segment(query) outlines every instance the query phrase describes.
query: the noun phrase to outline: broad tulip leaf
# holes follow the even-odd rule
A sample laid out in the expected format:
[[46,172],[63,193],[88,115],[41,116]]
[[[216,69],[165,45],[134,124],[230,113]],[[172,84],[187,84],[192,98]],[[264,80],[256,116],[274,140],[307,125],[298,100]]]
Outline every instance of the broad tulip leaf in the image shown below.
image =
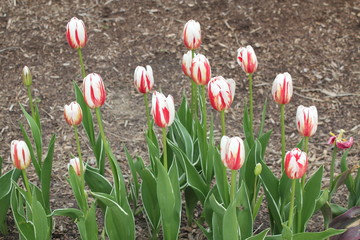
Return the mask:
[[96,220],[96,206],[95,201],[91,206],[91,208],[87,210],[86,214],[82,219],[81,217],[77,223],[78,228],[80,233],[81,239],[94,240],[98,240],[98,228]]
[[64,216],[69,217],[74,221],[83,217],[84,217],[83,213],[84,212],[78,209],[72,208],[65,208],[63,209],[57,209],[52,212],[51,216]]
[[264,230],[258,234],[250,237],[245,240],[264,240],[266,236],[270,229],[268,228]]
[[41,186],[42,198],[44,202],[44,207],[47,214],[50,214],[50,190],[51,174],[53,170],[52,168],[53,160],[54,146],[56,137],[53,135],[50,141],[48,148],[47,154],[44,160],[44,163],[42,167],[41,182]]
[[88,207],[88,202],[87,204],[86,198],[84,194],[84,189],[81,183],[80,177],[75,173],[75,171],[71,165],[69,168],[69,177],[70,175],[69,181],[71,186],[76,200],[80,208],[84,211],[86,211]]
[[139,197],[139,192],[140,186],[136,170],[134,163],[134,161],[125,145],[123,146],[125,151],[125,152],[129,167],[130,167],[131,177],[132,175],[132,181],[130,185],[131,193],[132,199],[133,197],[133,204],[135,209],[137,205],[137,201]]
[[334,236],[342,233],[346,230],[341,230],[330,228],[327,229],[327,230],[320,232],[304,232],[295,234],[292,236],[292,240],[305,240],[303,239],[309,240],[313,240],[326,239],[332,236]]
[[216,240],[228,240],[223,238],[223,215],[219,214],[215,212],[214,211],[212,219],[213,233],[213,239]]
[[96,157],[97,167],[99,169],[99,173],[102,175],[104,175],[105,167],[105,154],[104,145],[102,139],[101,134],[99,134],[96,143],[95,148],[93,149],[95,157]]
[[216,199],[214,195],[211,195],[209,199],[209,202],[212,208],[213,212],[222,216],[224,215],[226,210]]
[[196,207],[199,200],[194,191],[191,187],[186,187],[184,191],[185,205],[187,220],[189,225],[191,225],[193,218],[193,214],[195,207]]
[[192,125],[193,121],[191,111],[191,109],[190,109],[186,99],[186,95],[184,94],[183,93],[182,101],[180,106],[177,112],[177,116],[182,125],[183,125],[191,135],[192,132]]
[[229,206],[226,210],[223,217],[223,221],[222,225],[223,229],[223,239],[229,239],[236,240],[241,239],[240,236],[240,232],[238,224],[236,206],[236,201],[232,201]]
[[35,234],[35,238],[38,240],[46,240],[50,238],[50,234],[51,230],[50,226],[48,224],[47,215],[42,205],[37,199],[35,194],[33,194],[32,211],[32,220],[34,227]]
[[204,128],[202,124],[200,123],[198,119],[195,119],[195,123],[197,130],[197,141],[199,149],[200,157],[200,162],[202,171],[204,175],[206,174],[207,170],[207,162],[206,164],[207,159],[208,145],[206,138],[206,136],[204,132]]
[[93,168],[89,165],[86,165],[84,176],[86,182],[92,192],[100,192],[110,194],[112,189],[112,186],[110,182],[102,175],[96,170],[98,169]]
[[223,204],[224,202],[224,206],[228,206],[230,201],[229,190],[229,185],[227,176],[226,172],[226,168],[223,164],[221,160],[220,154],[217,150],[214,156],[214,169],[215,173],[216,185],[222,201]]
[[245,104],[243,119],[243,127],[245,135],[246,141],[251,149],[254,145],[254,136],[252,130],[251,132],[251,128],[250,124],[253,124],[250,121],[250,117],[249,115],[247,106]]
[[253,218],[253,222],[254,222],[259,211],[264,198],[264,194],[261,194],[259,198],[256,201],[255,205],[253,209],[255,210],[253,210],[254,212],[252,214]]
[[237,220],[240,230],[240,235],[243,240],[251,236],[252,236],[253,228],[253,221],[251,205],[249,201],[249,197],[248,192],[246,186],[247,185],[243,182],[240,187],[237,193],[236,194],[234,204],[235,202]]
[[268,143],[270,139],[271,133],[272,135],[272,130],[269,131],[259,137],[258,141],[261,143],[261,155],[262,159],[264,159],[267,146],[268,146]]
[[[0,199],[4,198],[6,196],[10,193],[12,185],[12,180],[17,181],[17,179],[13,179],[12,177],[16,170],[17,169],[12,169],[0,177],[0,187],[1,185],[0,192]],[[21,173],[20,169],[19,171],[18,169],[19,173]]]
[[177,145],[187,156],[191,162],[195,162],[193,159],[194,148],[194,144],[191,136],[187,130],[181,123],[178,119],[175,119],[174,123],[170,126],[174,134],[174,139],[172,139]]

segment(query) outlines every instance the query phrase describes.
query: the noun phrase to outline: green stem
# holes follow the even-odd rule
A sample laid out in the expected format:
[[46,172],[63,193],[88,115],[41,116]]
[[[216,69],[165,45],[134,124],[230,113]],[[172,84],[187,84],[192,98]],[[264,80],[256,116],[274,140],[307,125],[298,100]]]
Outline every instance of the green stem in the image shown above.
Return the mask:
[[85,186],[84,173],[83,165],[83,161],[81,152],[80,143],[78,135],[78,130],[76,125],[74,125],[75,138],[76,140],[78,156],[79,156],[80,165],[81,179],[83,186]]
[[202,114],[204,129],[204,135],[205,139],[204,140],[206,141],[204,141],[206,144],[207,136],[207,117],[206,100],[205,91],[205,87],[203,84],[201,87],[202,102],[203,102],[202,110]]
[[[307,155],[308,153],[308,145],[309,137],[304,137],[305,142],[304,145],[304,151]],[[302,178],[301,181],[301,186],[303,190],[304,188],[304,187],[306,179],[306,173],[305,173]]]
[[252,88],[253,82],[252,74],[250,74],[248,75],[249,85],[249,98],[250,114],[250,129],[252,135],[253,133],[253,92]]
[[31,86],[27,86],[27,90],[29,99],[29,103],[31,111],[31,114],[34,120],[35,120],[35,111],[34,109],[32,95],[31,90]]
[[78,48],[77,51],[78,51],[79,59],[81,70],[82,78],[85,78],[86,76],[85,68],[84,65],[83,61],[82,52],[81,48]]
[[222,132],[222,136],[225,136],[226,135],[226,131],[225,118],[225,110],[221,111],[221,120]]
[[144,95],[144,100],[146,109],[146,113],[148,128],[149,129],[151,128],[150,113],[148,103],[148,98],[146,93],[142,95]]
[[104,149],[107,149],[107,142],[104,131],[102,120],[101,116],[100,109],[98,106],[96,109],[95,107],[97,121],[98,121],[100,133],[103,141],[104,147]]
[[234,199],[236,186],[236,180],[237,170],[231,170],[231,184],[230,197],[230,201],[231,203]]
[[[335,163],[337,152],[337,147],[336,145],[332,146],[335,148],[333,148],[332,157],[330,173],[330,181],[329,188],[331,191],[332,185],[333,187],[334,175]],[[329,195],[329,203],[331,199],[331,195]]]
[[281,114],[281,134],[282,152],[282,163],[281,161],[282,172],[284,172],[284,167],[285,151],[286,147],[285,138],[285,120],[284,122],[285,114],[285,104],[281,104],[280,106]]
[[164,166],[167,172],[168,168],[167,158],[167,154],[166,139],[167,141],[166,134],[166,127],[165,127],[163,128],[162,129],[162,133],[163,149],[163,160]]
[[252,203],[253,213],[255,212],[254,210],[255,206],[257,193],[256,194],[257,184],[257,180],[258,176],[256,175],[255,174],[254,186],[254,190]]
[[22,173],[24,184],[26,188],[28,194],[29,200],[30,198],[30,203],[32,203],[32,194],[30,188],[29,183],[25,169],[24,170],[23,168]]
[[293,221],[293,213],[294,207],[295,191],[296,179],[293,179],[292,182],[291,198],[290,209],[288,222],[288,226],[291,230],[292,227]]

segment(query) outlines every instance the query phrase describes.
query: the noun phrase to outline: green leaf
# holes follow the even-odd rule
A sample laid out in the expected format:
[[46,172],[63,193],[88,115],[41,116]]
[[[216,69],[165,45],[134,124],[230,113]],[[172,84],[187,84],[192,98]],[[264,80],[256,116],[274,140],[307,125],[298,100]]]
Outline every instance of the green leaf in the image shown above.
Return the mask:
[[190,109],[186,99],[186,95],[184,94],[183,93],[182,101],[180,106],[177,112],[177,116],[182,125],[183,125],[191,135],[192,132],[192,125],[193,121],[191,113],[191,109]]
[[250,237],[245,240],[264,240],[266,236],[270,229],[268,228],[264,230],[260,233],[256,235]]
[[42,130],[41,127],[40,117],[39,110],[37,102],[34,102],[34,119],[37,124],[41,133]]
[[217,150],[214,155],[214,167],[216,183],[221,199],[224,204],[224,206],[228,206],[230,201],[229,190],[229,185],[227,176],[226,172],[226,168],[222,163],[219,151]]
[[[0,199],[4,198],[6,196],[10,193],[12,186],[12,180],[17,181],[17,179],[21,172],[20,170],[12,169],[0,177],[0,187],[1,185],[0,192]],[[14,179],[13,174],[15,174],[15,172],[18,172],[18,175],[16,179]]]
[[10,194],[7,194],[7,195],[0,199],[0,233],[4,234],[2,235],[6,235],[8,234],[7,225],[7,215],[10,204]]
[[325,189],[320,192],[320,196],[316,199],[316,204],[315,208],[314,213],[321,209],[327,201],[329,197],[329,190],[327,189]]
[[22,124],[20,122],[20,128],[22,132],[24,140],[28,147],[30,153],[31,159],[31,161],[35,168],[36,173],[40,179],[41,177],[41,168],[38,161],[35,156],[33,148],[29,137]]
[[34,226],[35,234],[35,238],[38,240],[45,240],[50,239],[50,234],[51,230],[49,227],[47,218],[48,218],[44,208],[43,207],[40,202],[36,199],[35,194],[33,194],[32,211],[32,221]]
[[92,192],[100,192],[110,194],[112,189],[112,186],[110,182],[102,175],[98,172],[96,168],[92,168],[90,165],[86,165],[84,176],[86,182]]
[[172,124],[170,128],[171,128],[174,134],[174,139],[172,139],[174,143],[176,143],[179,148],[184,152],[192,163],[194,163],[195,162],[193,158],[194,150],[194,144],[192,138],[190,134],[187,130],[181,123],[178,119],[175,119],[174,123]]
[[157,173],[156,164],[156,159],[160,159],[160,151],[155,134],[152,128],[150,129],[148,129],[146,136],[146,141],[147,141],[149,157],[151,165],[152,170],[155,174]]
[[[347,170],[343,172],[335,178],[335,179],[331,187],[330,195],[332,195],[338,188],[340,186],[346,181],[349,179],[349,175],[356,170],[360,166],[353,166],[352,168]],[[351,179],[351,176],[350,177]]]
[[105,167],[105,154],[104,145],[101,136],[101,134],[99,134],[97,139],[95,147],[93,150],[96,158],[97,166],[101,175],[104,175]]
[[186,214],[188,222],[188,225],[191,225],[193,218],[193,214],[195,207],[196,207],[199,200],[194,191],[191,187],[186,187],[184,191],[185,204]]
[[235,240],[240,239],[240,232],[238,228],[238,222],[236,214],[236,201],[232,201],[229,206],[226,210],[223,217],[223,225],[222,223],[223,230],[223,239],[230,239]]
[[54,210],[51,214],[51,216],[63,216],[70,217],[73,221],[77,221],[76,220],[84,217],[83,212],[81,210],[73,208],[64,208],[62,209],[58,209]]
[[265,124],[266,114],[267,102],[267,98],[265,98],[265,101],[263,107],[261,120],[260,127],[259,131],[258,136],[262,136],[263,132],[264,124]]
[[241,235],[241,239],[245,239],[251,236],[252,236],[253,230],[253,221],[251,205],[249,199],[248,191],[247,191],[245,183],[242,183],[237,193],[236,194],[235,201],[237,220],[240,230]]
[[222,216],[224,215],[226,210],[216,199],[214,195],[211,195],[209,199],[209,202],[212,208],[213,212]]
[[258,140],[261,144],[261,155],[262,159],[264,159],[266,150],[266,148],[270,139],[271,133],[272,135],[272,130],[269,131],[261,136]]
[[44,202],[44,207],[47,214],[50,214],[50,192],[51,174],[53,170],[52,168],[55,139],[56,139],[54,134],[50,141],[47,154],[44,160],[44,163],[42,167],[41,182],[42,198]]
[[130,170],[132,178],[132,181],[130,185],[131,194],[133,201],[134,209],[136,209],[137,203],[137,201],[139,197],[139,193],[140,185],[138,179],[136,170],[133,159],[129,153],[128,150],[125,145],[123,145]]
[[251,213],[253,214],[253,222],[254,222],[259,211],[264,198],[264,194],[261,194],[259,198],[257,199],[253,210],[255,212]]
[[310,240],[314,240],[325,239],[342,233],[346,230],[341,230],[330,228],[326,230],[321,232],[308,232],[298,233],[293,235],[292,240],[305,240],[303,239]]
[[252,130],[251,132],[250,120],[250,116],[249,116],[247,107],[245,104],[243,119],[243,125],[246,141],[251,149],[254,145],[254,136]]
[[[216,240],[223,240],[223,215],[217,214],[219,213],[214,212],[212,219],[213,233],[213,239]],[[227,240],[226,238],[225,240]]]
[[77,203],[82,211],[86,211],[88,208],[88,203],[87,203],[85,195],[83,186],[82,186],[80,178],[75,172],[75,171],[71,165],[70,165],[69,169],[69,173],[70,179],[69,177],[69,182],[72,188]]
[[77,222],[77,224],[81,237],[81,239],[92,240],[98,240],[98,228],[96,220],[96,204],[94,201],[90,208],[86,213],[86,215]]

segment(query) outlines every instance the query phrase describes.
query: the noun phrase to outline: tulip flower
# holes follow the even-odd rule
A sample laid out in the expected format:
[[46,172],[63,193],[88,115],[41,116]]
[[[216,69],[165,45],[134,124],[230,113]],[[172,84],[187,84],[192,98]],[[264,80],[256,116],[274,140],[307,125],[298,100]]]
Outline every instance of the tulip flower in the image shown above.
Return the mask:
[[134,82],[135,86],[138,91],[139,92],[144,94],[150,91],[152,88],[154,84],[153,72],[151,66],[147,65],[146,68],[146,70],[144,67],[140,66],[136,67],[134,74]]
[[87,39],[87,35],[85,26],[83,21],[78,19],[74,17],[68,22],[67,27],[66,35],[68,43],[71,47],[76,49],[85,47]]
[[211,80],[211,68],[208,60],[204,55],[200,54],[197,55],[197,56],[193,58],[191,68],[191,76],[193,81],[198,85],[207,85],[210,80]]
[[221,76],[218,76],[211,79],[211,80],[208,84],[208,94],[210,101],[211,104],[214,109],[218,111],[222,111],[229,108],[233,101],[235,92],[235,81],[232,79],[225,79]]
[[[185,75],[191,78],[191,71],[192,59],[193,59],[192,55],[192,51],[190,49],[188,52],[183,55],[182,62],[182,69]],[[194,54],[194,58],[196,56],[195,52]]]
[[29,150],[27,144],[23,141],[13,140],[11,143],[11,158],[14,166],[18,169],[22,170],[26,169],[29,165],[31,161],[30,151]]
[[199,22],[198,22],[194,20],[190,20],[185,24],[183,32],[183,41],[185,45],[188,49],[194,50],[200,47],[201,43],[201,28]]
[[257,58],[253,49],[249,44],[248,46],[244,47],[242,47],[238,49],[237,60],[239,64],[245,73],[250,74],[254,73],[257,69],[258,63]]
[[155,122],[159,127],[164,128],[170,126],[173,122],[175,118],[175,110],[173,98],[170,94],[167,98],[163,95],[163,94],[156,91],[153,93],[152,100],[152,107],[151,112]]
[[300,134],[301,135],[305,137],[310,137],[314,135],[317,129],[318,121],[318,114],[317,110],[315,106],[307,107],[305,107],[301,105],[297,108],[297,112],[296,117],[297,128]]
[[293,87],[291,75],[286,72],[282,74],[278,74],[275,79],[272,86],[272,95],[275,102],[279,104],[285,104],[289,103],[292,97],[293,91]]
[[73,167],[74,170],[77,175],[80,176],[82,175],[82,169],[84,168],[81,168],[80,162],[79,158],[75,157],[76,158],[71,159],[69,163],[68,164],[68,168],[70,171],[70,166]]
[[100,107],[105,103],[106,97],[106,93],[102,78],[98,74],[94,73],[91,73],[86,76],[83,81],[83,91],[84,99],[87,105],[91,108],[96,108]]
[[82,118],[82,110],[79,104],[75,101],[66,106],[65,104],[64,109],[64,117],[67,123],[72,126],[81,124]]

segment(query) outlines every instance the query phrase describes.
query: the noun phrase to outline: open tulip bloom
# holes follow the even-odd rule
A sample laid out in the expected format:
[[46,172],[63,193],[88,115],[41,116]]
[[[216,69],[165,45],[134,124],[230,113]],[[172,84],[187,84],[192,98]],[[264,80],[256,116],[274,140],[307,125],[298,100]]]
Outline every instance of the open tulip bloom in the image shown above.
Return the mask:
[[200,47],[201,43],[201,28],[199,22],[198,22],[194,20],[189,20],[185,25],[183,31],[183,40],[184,44],[188,49],[193,50],[194,50]]

